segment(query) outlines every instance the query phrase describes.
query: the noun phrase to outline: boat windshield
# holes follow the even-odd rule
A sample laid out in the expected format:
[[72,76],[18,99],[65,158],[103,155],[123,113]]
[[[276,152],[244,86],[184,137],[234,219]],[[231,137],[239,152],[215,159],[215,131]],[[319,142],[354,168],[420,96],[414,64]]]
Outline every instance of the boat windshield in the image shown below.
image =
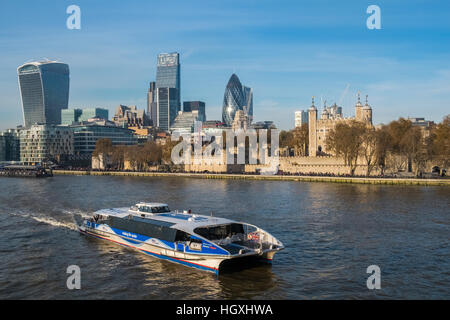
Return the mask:
[[170,210],[168,206],[140,206],[139,209],[140,212],[155,213],[163,213],[170,212]]
[[217,226],[201,227],[194,229],[195,233],[209,240],[220,240],[228,238],[242,238],[244,235],[244,229],[243,224],[233,223],[231,224],[221,225]]

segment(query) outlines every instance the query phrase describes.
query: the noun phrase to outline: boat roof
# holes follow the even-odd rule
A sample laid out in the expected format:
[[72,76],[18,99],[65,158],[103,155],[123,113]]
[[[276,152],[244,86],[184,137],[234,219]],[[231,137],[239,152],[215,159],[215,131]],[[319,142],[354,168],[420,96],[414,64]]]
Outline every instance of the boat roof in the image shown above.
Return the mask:
[[140,202],[135,205],[136,206],[145,206],[156,207],[167,206],[169,205],[165,203],[151,202]]
[[[142,218],[141,214],[145,215],[145,219],[151,221],[166,222],[171,223],[173,228],[187,232],[192,234],[196,228],[234,223],[238,223],[238,222],[230,219],[201,215],[193,213],[189,213],[174,211],[164,213],[160,213],[150,214],[152,213],[130,211],[130,208],[127,207],[123,208],[104,209],[94,212],[98,214],[123,218],[131,215]],[[152,203],[152,205],[157,206],[166,205],[159,203]]]

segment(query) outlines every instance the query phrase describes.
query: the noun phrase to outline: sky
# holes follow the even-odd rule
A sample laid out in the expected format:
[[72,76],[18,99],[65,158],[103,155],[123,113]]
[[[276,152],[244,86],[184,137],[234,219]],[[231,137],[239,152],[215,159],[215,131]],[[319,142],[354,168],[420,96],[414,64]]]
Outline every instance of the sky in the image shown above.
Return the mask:
[[[343,106],[344,117],[353,116],[358,90],[364,100],[368,94],[375,124],[387,123],[400,117],[421,117],[439,122],[450,112],[450,2],[426,0],[370,0],[313,1],[289,0],[200,0],[140,1],[60,0],[48,1],[2,0],[0,4],[0,130],[23,124],[23,120],[16,68],[26,62],[48,58],[68,63],[70,68],[70,89],[69,108],[103,107],[110,110],[110,119],[119,103],[146,108],[146,95],[150,80],[155,81],[157,54],[164,52],[179,52],[181,61],[181,101],[200,100],[205,102],[207,120],[220,120],[225,87],[232,73],[236,73],[243,84],[253,88],[255,121],[272,120],[280,129],[291,129],[294,125],[294,111],[308,109],[313,95],[320,112],[325,100],[328,106],[335,102]],[[69,30],[66,26],[68,5],[78,5],[81,10],[81,30]],[[368,30],[366,21],[372,14],[365,12],[370,4],[380,7],[381,29]]]

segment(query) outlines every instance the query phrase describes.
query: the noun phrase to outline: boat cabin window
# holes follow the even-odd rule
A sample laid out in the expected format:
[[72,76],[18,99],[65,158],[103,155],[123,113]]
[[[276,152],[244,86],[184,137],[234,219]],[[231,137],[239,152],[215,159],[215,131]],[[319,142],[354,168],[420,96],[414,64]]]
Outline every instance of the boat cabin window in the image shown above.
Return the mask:
[[170,212],[170,210],[168,206],[140,206],[139,209],[140,212],[157,213],[163,213]]
[[222,225],[218,226],[204,227],[197,228],[193,231],[197,234],[209,240],[218,240],[225,239],[234,235],[240,234],[244,234],[244,228],[242,224],[232,223],[233,224]]
[[163,213],[170,212],[170,210],[168,206],[161,206],[157,207],[152,207],[151,210],[152,213]]
[[177,230],[176,233],[175,242],[186,242],[190,240],[190,234],[187,233],[183,231],[179,230]]

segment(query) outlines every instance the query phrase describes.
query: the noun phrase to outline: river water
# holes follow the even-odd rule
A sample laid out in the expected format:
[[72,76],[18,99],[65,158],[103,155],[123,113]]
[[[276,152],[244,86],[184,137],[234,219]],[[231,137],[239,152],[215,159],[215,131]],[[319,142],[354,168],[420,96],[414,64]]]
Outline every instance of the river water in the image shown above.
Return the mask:
[[[0,299],[450,299],[450,187],[363,185],[273,181],[218,180],[172,177],[57,176],[45,179],[0,178],[0,228],[2,235],[0,246]],[[133,250],[77,233],[75,221],[99,209],[129,206],[140,201],[168,202],[172,209],[192,209],[194,213],[209,214],[255,224],[270,232],[284,243],[286,249],[276,254],[272,265],[263,265],[218,276],[154,258]],[[66,272],[68,265],[78,265],[81,271],[81,290],[69,290],[65,284],[69,276]],[[366,285],[369,265],[378,265],[381,271],[381,290],[369,290]]]

